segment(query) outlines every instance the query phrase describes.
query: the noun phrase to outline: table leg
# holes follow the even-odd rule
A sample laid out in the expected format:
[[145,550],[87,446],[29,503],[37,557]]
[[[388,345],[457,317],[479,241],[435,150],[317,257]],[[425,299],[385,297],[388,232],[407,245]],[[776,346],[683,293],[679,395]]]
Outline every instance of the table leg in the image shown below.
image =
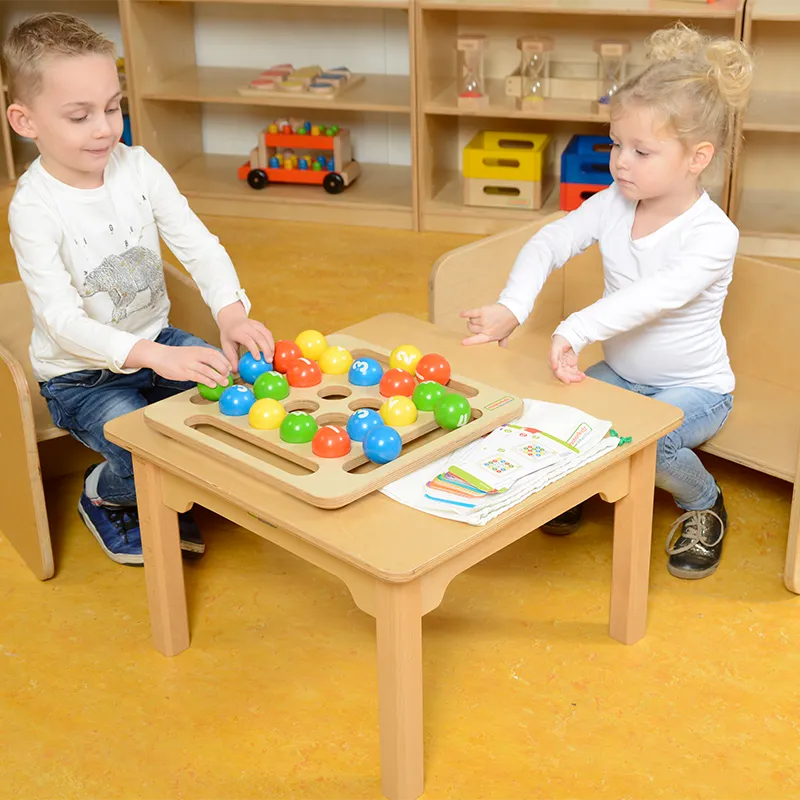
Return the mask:
[[189,647],[189,631],[177,513],[165,505],[162,498],[160,468],[134,455],[133,460],[144,561],[144,566],[153,641],[156,649],[166,656],[174,656]]
[[377,637],[381,766],[383,794],[390,800],[415,800],[423,791],[422,657],[421,650],[422,628],[419,583],[414,581],[410,583],[396,584],[380,582],[377,587],[376,619]]
[[657,443],[653,444],[631,456],[628,494],[615,503],[614,520],[611,598],[610,607],[610,636],[625,644],[633,644],[645,635],[646,625],[653,510],[656,452]]

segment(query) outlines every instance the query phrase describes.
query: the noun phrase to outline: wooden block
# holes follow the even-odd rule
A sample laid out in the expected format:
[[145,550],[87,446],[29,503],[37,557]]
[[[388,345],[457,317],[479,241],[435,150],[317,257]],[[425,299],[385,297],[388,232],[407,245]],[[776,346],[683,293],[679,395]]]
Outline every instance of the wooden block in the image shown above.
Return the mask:
[[549,193],[544,193],[542,182],[536,181],[492,180],[479,178],[464,178],[464,201],[465,205],[507,208],[520,208],[536,210],[541,208]]

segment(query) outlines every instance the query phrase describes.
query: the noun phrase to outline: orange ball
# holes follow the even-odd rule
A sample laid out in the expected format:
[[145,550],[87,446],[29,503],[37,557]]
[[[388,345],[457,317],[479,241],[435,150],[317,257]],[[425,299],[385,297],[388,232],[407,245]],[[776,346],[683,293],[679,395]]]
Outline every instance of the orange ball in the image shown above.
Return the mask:
[[286,377],[290,386],[297,388],[307,388],[318,385],[322,379],[321,371],[319,365],[315,362],[303,356],[292,361],[288,366],[286,372]]

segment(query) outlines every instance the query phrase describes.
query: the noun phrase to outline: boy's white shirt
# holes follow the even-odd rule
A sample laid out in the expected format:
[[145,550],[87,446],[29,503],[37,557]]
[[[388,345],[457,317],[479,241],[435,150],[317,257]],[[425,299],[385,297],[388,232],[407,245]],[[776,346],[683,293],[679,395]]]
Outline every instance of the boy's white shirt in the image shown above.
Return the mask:
[[189,272],[214,316],[225,306],[240,300],[249,314],[250,306],[227,251],[195,215],[165,169],[141,147],[128,147],[120,143],[114,148],[104,174],[104,185],[96,189],[79,189],[67,185],[50,175],[37,158],[19,181],[9,209],[10,241],[32,305],[34,324],[30,352],[34,375],[40,381],[84,369],[106,369],[124,373],[136,371],[122,368],[132,348],[140,339],[155,340],[168,321],[170,306],[165,287],[159,234]]
[[615,183],[593,196],[573,212],[541,229],[521,250],[499,302],[507,306],[522,324],[532,311],[535,300],[550,273],[598,241],[603,261],[605,286],[602,299],[568,317],[554,332],[565,337],[577,353],[592,342],[603,342],[605,361],[620,375],[630,382],[663,388],[690,386],[723,394],[733,391],[735,382],[720,324],[723,306],[732,274],[739,236],[737,228],[705,192],[690,209],[650,235],[632,240],[631,231],[637,203],[621,195]]

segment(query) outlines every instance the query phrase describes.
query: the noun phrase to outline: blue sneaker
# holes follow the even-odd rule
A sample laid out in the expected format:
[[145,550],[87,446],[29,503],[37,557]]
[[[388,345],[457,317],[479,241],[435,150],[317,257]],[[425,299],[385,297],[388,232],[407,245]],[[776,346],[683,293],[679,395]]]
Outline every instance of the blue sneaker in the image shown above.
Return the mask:
[[138,515],[136,508],[118,507],[94,503],[83,491],[78,506],[79,514],[106,554],[110,559],[119,564],[139,566],[143,565],[143,557]]

